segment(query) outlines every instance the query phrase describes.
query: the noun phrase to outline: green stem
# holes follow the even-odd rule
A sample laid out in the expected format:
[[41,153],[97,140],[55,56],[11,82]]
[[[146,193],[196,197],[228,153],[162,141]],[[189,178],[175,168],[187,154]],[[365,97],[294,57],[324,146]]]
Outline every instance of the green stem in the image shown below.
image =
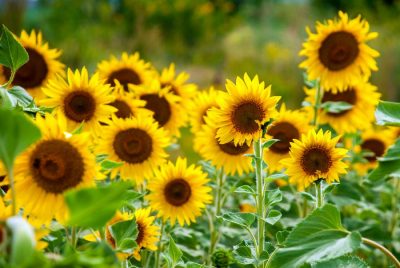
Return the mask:
[[165,225],[163,220],[162,220],[160,229],[160,237],[159,241],[158,246],[155,257],[155,268],[159,268],[160,266],[160,254],[162,250],[162,239],[164,231],[164,225]]
[[366,238],[362,238],[362,242],[379,250],[382,252],[392,261],[396,268],[400,268],[400,263],[398,259],[387,249],[385,247],[374,241]]
[[2,85],[2,87],[7,88],[13,81],[16,73],[15,71],[11,71],[11,74],[9,79],[6,83]]
[[324,198],[322,190],[323,185],[322,184],[320,180],[319,180],[314,183],[316,188],[316,208],[319,208],[323,206],[324,204]]
[[16,196],[15,185],[14,181],[14,177],[13,168],[10,168],[8,172],[9,182],[10,182],[10,186],[12,198],[12,215],[16,215],[17,213]]
[[312,124],[314,127],[318,127],[318,112],[321,105],[321,101],[323,96],[323,91],[321,87],[320,88],[320,83],[318,79],[316,89],[315,101],[314,110],[314,114]]
[[77,243],[77,232],[76,227],[71,227],[71,244],[73,248],[75,248]]
[[398,207],[397,209],[398,204],[398,200],[400,188],[400,179],[396,178],[394,184],[394,193],[392,199],[392,215],[389,230],[393,238],[394,233],[396,229],[398,217]]
[[303,214],[302,212],[303,217],[306,217],[308,214],[308,199],[305,197],[303,197]]
[[298,216],[301,218],[303,218],[303,213],[301,212],[303,212],[301,207],[300,202],[298,198],[298,195],[293,186],[294,185],[288,184],[291,191],[294,196],[297,210]]
[[[257,237],[258,245],[256,245],[258,258],[260,256],[264,250],[264,245],[265,223],[264,219],[265,215],[264,208],[265,207],[264,202],[264,183],[262,163],[263,159],[263,154],[262,141],[261,136],[259,139],[254,141],[253,144],[255,159],[255,169],[256,179],[257,201],[256,203],[257,207],[257,217],[258,215],[257,224]],[[260,264],[259,267],[262,268],[264,264]]]

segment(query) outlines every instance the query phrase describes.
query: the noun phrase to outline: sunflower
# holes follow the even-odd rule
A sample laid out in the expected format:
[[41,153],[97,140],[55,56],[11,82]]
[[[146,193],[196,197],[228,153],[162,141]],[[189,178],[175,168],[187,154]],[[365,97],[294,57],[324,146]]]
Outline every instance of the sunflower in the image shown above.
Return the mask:
[[194,147],[205,160],[210,160],[212,164],[218,168],[224,168],[224,173],[233,175],[236,173],[241,176],[244,171],[246,173],[252,170],[251,157],[245,157],[242,155],[252,153],[252,146],[250,146],[245,143],[241,145],[236,145],[232,142],[221,144],[216,137],[217,130],[216,125],[208,116],[206,119],[207,124],[203,125],[203,129],[195,133],[194,142]]
[[255,213],[256,211],[256,209],[255,205],[249,202],[244,202],[239,205],[239,209],[241,213]]
[[264,159],[268,165],[271,172],[282,170],[283,166],[279,161],[283,159],[289,157],[290,143],[295,139],[299,139],[302,134],[307,133],[310,128],[307,115],[303,112],[298,110],[294,111],[287,110],[283,103],[277,116],[272,124],[268,127],[267,132],[267,139],[279,139],[279,141],[274,144],[269,148],[264,150]]
[[361,16],[350,20],[347,14],[339,10],[339,20],[329,20],[324,24],[317,22],[316,29],[317,33],[313,33],[307,27],[308,38],[299,54],[308,58],[300,64],[300,67],[306,69],[310,80],[320,79],[321,86],[325,89],[332,89],[334,94],[337,90],[341,91],[345,90],[348,86],[356,81],[368,78],[371,74],[371,70],[377,71],[378,69],[374,58],[379,56],[378,52],[367,45],[366,42],[379,36],[376,32],[369,32],[369,25],[367,21],[361,19]]
[[129,86],[140,100],[146,101],[145,108],[153,112],[154,119],[158,122],[159,126],[164,128],[169,131],[170,134],[179,137],[180,133],[178,129],[184,125],[187,119],[187,114],[184,108],[180,102],[181,98],[170,92],[168,88],[161,88],[159,81],[153,80],[152,82],[146,85],[142,86]]
[[176,95],[181,97],[184,105],[186,104],[185,102],[191,99],[195,95],[197,88],[195,84],[187,83],[190,75],[185,72],[181,72],[176,77],[175,66],[172,62],[168,68],[163,69],[159,78],[160,83],[162,88],[166,87],[170,87],[170,91]]
[[[353,133],[359,130],[364,130],[370,127],[372,123],[375,119],[374,114],[377,103],[378,104],[380,97],[380,93],[377,92],[377,88],[368,82],[361,81],[349,87],[344,91],[334,93],[331,91],[325,91],[321,100],[322,104],[326,102],[345,102],[351,104],[352,108],[337,113],[320,110],[319,113],[319,121],[323,124],[329,124],[338,134]],[[315,89],[306,90],[307,97],[305,100],[313,104],[315,103]]]
[[[39,102],[44,96],[41,87],[45,85],[48,80],[54,78],[56,74],[64,74],[64,69],[65,67],[58,59],[62,53],[58,50],[49,48],[48,44],[43,41],[41,32],[36,33],[33,29],[29,35],[26,31],[22,31],[21,35],[18,39],[29,55],[29,61],[21,67],[16,73],[12,84],[20,86],[27,90],[29,94]],[[7,82],[11,74],[10,69],[0,66],[0,84]]]
[[[66,127],[64,123],[51,115],[47,114],[44,119],[38,114],[36,118],[36,123],[42,134],[42,138],[32,145],[17,158],[14,165],[15,177],[15,189],[17,193],[16,198],[17,205],[24,209],[24,213],[46,224],[50,222],[53,217],[61,222],[65,221],[67,209],[64,199],[64,193],[69,190],[93,185],[93,181],[96,176],[95,157],[90,152],[88,148],[90,144],[90,136],[86,133],[71,135],[65,135]],[[11,198],[10,191],[6,195],[7,199]]]
[[362,163],[358,163],[353,166],[361,175],[365,175],[369,169],[373,169],[378,165],[377,158],[381,157],[385,154],[387,150],[394,142],[396,138],[394,133],[391,129],[387,128],[371,128],[361,133],[361,144],[355,148],[355,151],[364,151],[373,154],[365,157],[366,162]]
[[96,134],[100,126],[100,122],[104,122],[117,110],[109,104],[115,100],[111,92],[111,88],[99,79],[98,75],[94,75],[89,79],[87,69],[83,67],[80,73],[77,69],[74,74],[71,69],[68,69],[67,80],[59,76],[55,79],[50,80],[48,84],[42,91],[49,97],[41,102],[48,107],[55,107],[54,112],[58,115],[60,120],[66,121],[68,131],[73,130],[84,122],[84,130],[91,131]]
[[116,168],[111,171],[111,177],[115,178],[118,172],[123,179],[133,179],[138,184],[142,183],[144,179],[150,178],[153,174],[153,170],[163,163],[168,156],[164,149],[169,145],[169,137],[165,130],[158,128],[158,124],[150,117],[132,117],[128,119],[120,119],[113,116],[108,126],[104,126],[100,129],[102,134],[97,141],[96,153],[108,155],[108,159],[117,162],[123,162],[122,166]]
[[201,214],[201,210],[205,208],[206,204],[212,202],[212,197],[210,193],[212,189],[206,185],[209,180],[204,172],[202,172],[200,167],[191,166],[187,167],[187,160],[179,157],[175,166],[171,161],[164,165],[159,170],[155,170],[155,175],[149,182],[148,188],[151,193],[144,198],[150,201],[150,205],[154,210],[158,210],[158,215],[165,220],[170,219],[172,226],[177,220],[181,226],[197,221],[194,219]]
[[236,84],[227,79],[226,88],[229,93],[222,93],[218,101],[219,109],[213,107],[210,111],[210,116],[218,125],[217,137],[221,144],[228,143],[233,140],[235,145],[245,143],[250,146],[253,139],[258,139],[261,135],[261,125],[265,124],[270,119],[275,116],[276,112],[275,106],[281,97],[271,97],[271,87],[264,88],[264,82],[259,83],[258,76],[255,76],[252,81],[246,73],[243,80],[238,76],[236,80]]
[[339,181],[339,175],[346,173],[347,164],[346,164],[341,160],[346,156],[347,150],[342,148],[335,148],[340,136],[331,139],[331,133],[328,131],[324,133],[321,129],[317,134],[314,130],[310,130],[308,133],[301,136],[301,140],[295,139],[291,144],[290,153],[290,158],[288,158],[281,160],[282,165],[287,168],[286,173],[289,177],[289,182],[296,185],[301,192],[312,183],[320,179],[324,179],[327,183],[331,183],[334,181]]
[[129,53],[124,52],[119,60],[115,56],[111,56],[110,60],[105,60],[99,63],[97,67],[97,71],[101,79],[104,79],[108,83],[115,87],[115,80],[119,82],[123,87],[125,91],[129,91],[128,84],[139,85],[145,84],[149,82],[154,78],[156,73],[150,63],[146,63],[144,60],[140,59],[139,53],[135,53],[132,55],[127,54]]
[[189,104],[188,109],[189,117],[192,129],[191,129],[193,133],[200,131],[203,124],[206,124],[204,119],[207,114],[208,110],[213,107],[219,108],[218,107],[217,101],[220,95],[221,91],[215,90],[212,86],[207,90],[203,91],[199,91]]
[[147,208],[145,209],[140,209],[136,210],[134,214],[138,230],[138,234],[136,240],[138,246],[134,251],[133,255],[136,260],[141,260],[140,250],[143,248],[153,251],[157,250],[156,242],[158,242],[160,233],[160,228],[154,224],[155,217],[150,215],[151,211],[151,208]]

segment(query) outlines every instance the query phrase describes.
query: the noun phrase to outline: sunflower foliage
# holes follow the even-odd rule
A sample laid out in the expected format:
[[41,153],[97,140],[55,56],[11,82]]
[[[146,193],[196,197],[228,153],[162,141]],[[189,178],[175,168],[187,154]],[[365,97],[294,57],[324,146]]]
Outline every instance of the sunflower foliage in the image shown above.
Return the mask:
[[[225,83],[226,91],[211,87],[200,92],[195,84],[188,82],[189,76],[186,72],[178,72],[173,64],[159,71],[137,53],[112,56],[98,64],[96,72],[90,74],[86,68],[65,71],[59,59],[61,51],[49,47],[39,31],[23,32],[18,37],[2,26],[0,38],[0,140],[0,267],[7,267],[239,267],[271,268],[276,267],[400,267],[399,223],[400,175],[400,103],[381,101],[378,89],[367,80],[373,71],[378,71],[375,59],[379,53],[367,45],[377,34],[369,31],[369,24],[361,16],[351,20],[345,12],[339,12],[338,17],[317,25],[315,34],[310,29],[300,55],[306,58],[299,66],[304,69],[305,98],[300,109],[290,110],[265,82],[245,74]],[[183,157],[187,144],[202,159],[196,163],[190,158]],[[191,135],[184,129],[187,125],[191,126]]]

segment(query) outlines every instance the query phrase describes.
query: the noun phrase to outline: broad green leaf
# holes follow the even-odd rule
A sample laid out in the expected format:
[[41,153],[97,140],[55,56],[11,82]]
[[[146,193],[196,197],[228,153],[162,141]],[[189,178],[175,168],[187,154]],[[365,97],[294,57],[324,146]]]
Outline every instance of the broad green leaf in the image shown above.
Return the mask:
[[281,173],[276,173],[274,174],[273,174],[269,176],[266,179],[265,177],[265,182],[268,183],[274,181],[278,179],[286,179],[289,177],[285,174]]
[[278,231],[276,234],[276,239],[279,245],[283,245],[286,239],[290,232],[286,230],[282,230],[284,231]]
[[0,108],[0,160],[2,160],[6,168],[10,170],[16,157],[30,145],[40,138],[41,134],[39,129],[35,125],[32,121],[31,121],[21,112]]
[[262,143],[264,144],[262,144],[263,148],[267,149],[265,148],[269,148],[274,144],[280,140],[278,139],[271,139],[269,140],[268,140]]
[[111,234],[115,241],[116,247],[117,250],[126,253],[132,253],[133,251],[137,246],[136,240],[138,233],[137,225],[135,220],[133,219],[131,220],[130,220],[118,222],[108,227]]
[[20,43],[20,42],[15,39],[13,35],[8,29],[5,25],[2,25],[0,32],[0,65],[4,65],[10,69],[14,72],[27,62],[29,58],[28,54],[24,48]]
[[383,182],[387,177],[391,176],[400,177],[400,139],[398,139],[394,145],[390,147],[386,154],[382,157],[378,158],[379,166],[371,172],[368,176],[369,180],[375,183]]
[[72,226],[77,226],[89,228],[98,228],[104,226],[114,215],[117,210],[122,207],[127,196],[127,191],[131,184],[124,182],[119,182],[117,183],[113,183],[109,185],[96,188],[86,188],[67,192],[65,195],[65,200],[68,206],[70,218],[68,224]]
[[10,95],[7,89],[3,87],[0,86],[0,107],[5,108],[11,109],[17,105],[17,103],[15,99],[12,95]]
[[17,103],[18,104],[23,107],[28,107],[33,101],[33,99],[25,89],[19,86],[14,86],[8,90],[8,93],[14,97]]
[[234,246],[233,254],[236,261],[240,264],[248,265],[249,264],[253,264],[257,263],[257,258],[256,251],[254,245],[250,243],[245,240]]
[[344,229],[341,223],[339,210],[331,204],[327,204],[321,208],[317,209],[304,220],[295,227],[288,236],[284,243],[284,247],[278,249],[270,261],[270,268],[276,267],[285,268],[299,267],[304,264],[331,259],[350,253],[359,248],[361,243],[361,235],[357,232],[350,232]]
[[267,218],[264,220],[269,224],[274,225],[275,223],[279,221],[282,216],[281,212],[277,210],[270,210],[268,213]]
[[250,227],[256,218],[255,214],[253,213],[242,213],[236,212],[238,213],[231,212],[227,212],[222,215],[217,217],[222,217],[223,220],[236,224],[241,226]]
[[266,195],[265,200],[267,207],[270,207],[282,201],[282,193],[278,187],[277,189],[271,190],[266,191]]
[[336,268],[340,267],[345,268],[367,268],[369,267],[364,261],[359,258],[355,256],[349,255],[345,255],[347,256],[341,256],[341,257],[325,261],[314,263],[310,266],[313,268]]
[[241,193],[245,194],[256,195],[255,190],[249,185],[243,185],[239,187],[235,190],[235,193]]
[[175,242],[171,236],[169,236],[169,240],[168,253],[172,262],[172,266],[176,266],[174,265],[179,262],[183,254],[182,252],[177,246]]
[[321,108],[324,109],[325,112],[332,113],[340,113],[348,110],[352,108],[354,106],[346,102],[339,101],[339,102],[328,101],[321,104]]
[[400,103],[384,101],[380,101],[375,112],[375,117],[378,125],[396,126],[400,126]]

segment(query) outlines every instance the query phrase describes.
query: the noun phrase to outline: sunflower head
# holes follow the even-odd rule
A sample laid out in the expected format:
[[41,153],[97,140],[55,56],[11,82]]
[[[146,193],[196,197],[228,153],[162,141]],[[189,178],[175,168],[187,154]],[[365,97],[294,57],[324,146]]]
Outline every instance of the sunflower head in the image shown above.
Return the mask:
[[262,133],[261,127],[277,113],[275,107],[280,97],[271,97],[271,86],[265,87],[264,82],[259,82],[258,76],[255,76],[252,81],[246,73],[243,80],[237,76],[236,84],[228,79],[226,85],[227,93],[223,93],[218,100],[219,109],[213,108],[210,111],[210,116],[218,125],[217,137],[221,144],[232,142],[236,145],[245,143],[249,146],[253,139],[258,139]]
[[297,110],[295,111],[287,110],[283,103],[278,115],[270,126],[268,126],[267,133],[267,138],[276,139],[280,140],[274,144],[269,148],[264,150],[264,159],[268,165],[271,172],[282,170],[283,166],[279,161],[289,156],[290,147],[290,143],[295,139],[299,139],[302,134],[307,133],[310,128],[311,128],[308,123],[308,115],[303,111]]
[[[59,60],[61,53],[58,49],[50,49],[47,43],[43,41],[41,32],[36,33],[33,29],[29,35],[26,31],[22,31],[21,35],[18,39],[29,55],[29,61],[21,67],[16,73],[13,81],[13,85],[17,85],[22,87],[28,91],[31,96],[35,98],[35,101],[40,102],[45,96],[41,89],[47,82],[50,79],[54,78],[57,74],[64,75],[64,65]],[[9,69],[0,65],[0,84],[5,83],[10,78],[11,72]]]
[[312,183],[320,179],[324,179],[327,183],[331,183],[334,181],[339,181],[339,174],[345,174],[347,165],[341,160],[346,156],[347,150],[342,148],[337,148],[335,147],[340,137],[331,138],[331,133],[328,131],[324,133],[321,129],[317,134],[314,130],[310,130],[307,134],[303,134],[300,140],[296,139],[291,143],[290,152],[290,157],[285,159],[281,160],[282,165],[286,168],[286,173],[289,177],[289,182],[297,185],[299,190],[303,190],[309,186]]
[[343,91],[351,84],[355,82],[369,77],[372,71],[378,71],[375,59],[380,54],[368,46],[366,42],[377,37],[378,34],[374,32],[369,32],[369,24],[359,16],[354,19],[350,19],[346,13],[339,11],[339,19],[329,20],[325,23],[317,22],[316,33],[312,33],[307,27],[308,39],[303,45],[300,55],[307,57],[300,65],[300,67],[306,69],[308,76],[310,80],[320,79],[321,86],[335,91]]
[[158,170],[156,170],[153,178],[149,182],[148,188],[151,192],[146,197],[153,209],[158,211],[158,215],[165,220],[169,219],[173,226],[177,220],[181,226],[195,222],[195,218],[201,215],[201,211],[205,208],[206,204],[210,203],[212,199],[211,193],[211,188],[206,185],[208,181],[207,175],[201,171],[200,167],[191,166],[187,166],[187,160],[182,158],[178,158],[175,166],[171,161],[164,165]]
[[159,239],[160,229],[158,226],[154,225],[155,217],[151,215],[151,208],[147,208],[141,209],[136,210],[134,214],[138,230],[138,234],[136,240],[138,246],[134,251],[133,255],[136,260],[141,260],[140,251],[143,248],[153,251],[157,250],[156,244]]
[[88,71],[83,67],[81,71],[77,70],[74,72],[69,68],[66,80],[59,76],[55,79],[50,80],[47,86],[42,91],[49,97],[41,102],[48,107],[55,107],[55,112],[61,120],[66,122],[68,130],[71,131],[84,122],[84,129],[92,132],[96,134],[100,126],[100,122],[106,122],[112,113],[116,112],[115,108],[109,105],[114,99],[109,86],[104,84],[97,74],[92,76],[89,80]]

